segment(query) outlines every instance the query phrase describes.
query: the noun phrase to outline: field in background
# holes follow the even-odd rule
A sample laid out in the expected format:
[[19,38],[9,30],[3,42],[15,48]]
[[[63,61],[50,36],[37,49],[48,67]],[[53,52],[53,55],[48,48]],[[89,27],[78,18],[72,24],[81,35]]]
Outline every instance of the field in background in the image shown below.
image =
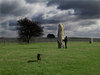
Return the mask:
[[[45,42],[57,42],[57,38],[53,38],[49,39],[51,38],[42,37],[38,37],[36,38],[37,37],[33,38],[29,41],[32,43]],[[8,43],[18,43],[19,42],[17,38],[0,38],[0,43],[5,43],[3,42]],[[83,41],[88,42],[92,39],[89,38],[86,38],[74,37],[68,37],[68,41],[77,41],[75,42],[80,41],[85,42]],[[100,42],[100,38],[93,38],[93,41],[96,42]]]
[[[27,44],[5,43],[6,44],[2,43],[0,45],[0,75],[100,75],[100,43],[98,42],[92,43],[94,44],[90,44],[87,42],[68,42],[68,49],[58,49],[57,47],[57,43],[53,42],[49,42],[47,43],[39,43]],[[32,60],[36,60],[36,57],[37,53],[41,53],[42,55],[42,61],[36,62],[32,62],[28,63],[27,61]]]

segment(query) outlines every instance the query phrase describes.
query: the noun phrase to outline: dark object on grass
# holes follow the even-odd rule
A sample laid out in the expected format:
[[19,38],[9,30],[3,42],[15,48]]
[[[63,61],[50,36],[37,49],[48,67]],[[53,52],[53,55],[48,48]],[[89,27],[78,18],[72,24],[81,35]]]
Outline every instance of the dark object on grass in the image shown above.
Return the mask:
[[29,60],[27,61],[28,63],[35,62],[39,62],[37,61],[41,60],[41,54],[38,53],[37,56],[37,60]]
[[90,38],[90,39],[89,43],[92,44],[93,42],[93,38]]
[[88,42],[91,44],[91,41]]
[[41,60],[41,54],[37,54],[37,60]]

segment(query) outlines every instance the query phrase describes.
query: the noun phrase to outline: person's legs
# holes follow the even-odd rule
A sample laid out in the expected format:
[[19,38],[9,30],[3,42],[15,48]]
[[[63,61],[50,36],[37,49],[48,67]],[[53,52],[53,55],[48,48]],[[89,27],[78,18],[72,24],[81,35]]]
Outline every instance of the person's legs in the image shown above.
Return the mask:
[[67,42],[65,40],[65,48],[67,48]]

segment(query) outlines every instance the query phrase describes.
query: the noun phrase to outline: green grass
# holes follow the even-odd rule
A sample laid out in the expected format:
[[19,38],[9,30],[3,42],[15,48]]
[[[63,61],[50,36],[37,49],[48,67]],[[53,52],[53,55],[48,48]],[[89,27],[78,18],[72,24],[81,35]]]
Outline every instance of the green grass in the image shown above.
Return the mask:
[[[0,75],[100,75],[100,43],[98,42],[92,43],[94,44],[90,44],[87,42],[68,42],[68,49],[58,49],[57,47],[57,43],[40,43],[26,44],[18,44],[12,43],[0,44]],[[37,53],[41,53],[42,55],[42,61],[36,62],[27,63],[28,60],[36,60],[36,57]]]

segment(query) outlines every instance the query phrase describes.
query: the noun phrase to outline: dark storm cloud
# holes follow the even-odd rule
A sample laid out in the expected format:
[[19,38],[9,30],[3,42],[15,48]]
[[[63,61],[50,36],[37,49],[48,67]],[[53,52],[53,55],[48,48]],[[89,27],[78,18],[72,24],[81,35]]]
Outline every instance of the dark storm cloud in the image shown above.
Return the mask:
[[20,2],[21,1],[17,1],[13,0],[15,1],[2,1],[0,4],[1,8],[0,6],[0,12],[1,16],[13,15],[14,16],[20,16],[24,15],[28,13],[28,9],[24,7],[23,6],[24,1]]
[[81,18],[100,18],[100,0],[50,0],[50,3],[49,1],[48,6],[57,4],[58,5],[58,9],[65,10],[70,9],[74,9],[75,11],[75,15],[77,15]]
[[57,30],[57,26],[46,26],[45,29],[50,30]]
[[2,22],[1,25],[4,26],[8,24],[10,25],[8,26],[16,26],[17,25],[17,21],[15,20],[9,20],[5,22]]
[[12,1],[13,2],[5,1],[1,3],[0,4],[1,7],[0,8],[1,12],[0,12],[3,16],[4,13],[4,15],[9,14],[13,14],[16,9],[20,7],[18,2]]
[[[33,21],[37,21],[41,23],[42,24],[55,24],[61,22],[61,20],[53,19],[54,18],[49,19],[45,19],[43,18],[43,14],[39,14],[38,16],[32,18]],[[63,21],[63,20],[62,19],[62,21]]]
[[17,20],[10,20],[9,23],[10,26],[14,26],[17,25]]
[[11,31],[16,31],[16,30],[15,26],[13,29],[12,27],[8,29]]
[[4,36],[2,35],[6,34],[6,31],[2,31],[1,30],[0,35]]
[[0,4],[1,7],[0,8],[1,11],[0,12],[2,14],[9,14],[14,10],[18,7],[17,6],[16,4],[18,3],[12,2],[12,5],[11,3],[7,1],[6,3],[6,1],[1,3]]
[[46,2],[48,0],[26,0],[26,2],[31,3],[43,2]]
[[11,37],[16,37],[17,36],[16,33],[16,20],[7,20],[9,21],[2,22],[0,25],[0,36]]
[[68,21],[79,21],[76,16],[73,15],[74,11],[73,9],[62,11],[58,9],[54,10],[55,9],[51,10],[50,11],[46,13],[42,13],[37,16],[33,17],[35,16],[32,17],[33,22],[34,20],[37,21],[38,21],[42,24],[57,24]]

